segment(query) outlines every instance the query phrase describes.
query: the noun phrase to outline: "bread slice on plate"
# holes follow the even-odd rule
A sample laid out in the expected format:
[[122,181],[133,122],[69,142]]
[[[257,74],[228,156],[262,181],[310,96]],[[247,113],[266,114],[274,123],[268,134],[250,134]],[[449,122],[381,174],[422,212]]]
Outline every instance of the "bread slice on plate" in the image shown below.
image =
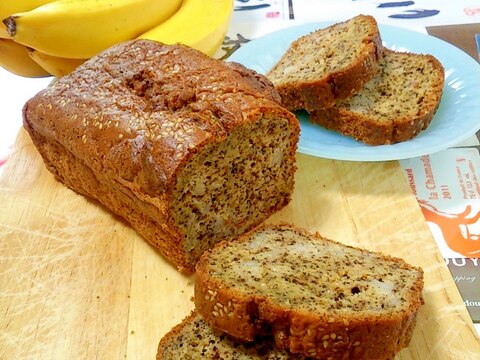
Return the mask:
[[326,107],[332,106],[337,99],[347,98],[360,90],[367,81],[371,79],[377,71],[383,48],[380,34],[376,20],[371,16],[359,15],[346,21],[312,32],[293,41],[287,51],[266,75],[272,81],[282,98],[283,106],[292,111],[302,109],[310,111]]
[[444,84],[444,69],[441,63],[432,55],[397,52],[385,49],[378,74],[366,84],[362,90],[348,99],[337,101],[336,105],[327,109],[318,110],[310,112],[311,121],[329,129],[334,130],[370,145],[393,144],[411,139],[428,127],[440,103]]
[[197,312],[193,311],[191,314],[162,338],[159,344],[157,354],[157,360],[176,360],[180,359],[185,360],[222,359],[251,360],[249,359],[268,360],[301,360],[306,358],[300,355],[294,355],[285,350],[281,350],[276,348],[271,340],[265,339],[258,340],[250,343],[242,343],[222,332],[213,328],[205,322]]
[[373,359],[390,359],[410,342],[416,320],[416,314],[422,304],[423,272],[421,268],[411,266],[401,259],[345,245],[284,224],[280,225],[265,225],[247,233],[232,241],[219,243],[210,251],[204,253],[196,267],[195,300],[196,309],[210,325],[244,341],[252,341],[257,336],[274,336],[276,347],[317,359],[338,358]]

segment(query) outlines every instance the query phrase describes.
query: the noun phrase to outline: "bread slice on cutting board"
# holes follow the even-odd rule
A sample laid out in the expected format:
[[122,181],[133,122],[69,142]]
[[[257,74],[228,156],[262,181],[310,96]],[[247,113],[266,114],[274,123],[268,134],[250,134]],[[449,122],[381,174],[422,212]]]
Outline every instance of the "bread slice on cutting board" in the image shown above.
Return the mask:
[[417,312],[422,304],[423,270],[410,265],[400,259],[341,244],[316,234],[311,234],[290,225],[269,226],[265,225],[230,242],[222,242],[203,255],[197,265],[195,289],[195,301],[196,309],[210,325],[242,341],[252,341],[258,336],[274,336],[276,347],[306,356],[322,359],[341,355],[350,358],[373,359],[389,359],[409,343],[415,325]]
[[202,317],[194,311],[163,337],[159,344],[157,352],[157,360],[177,360],[179,359],[186,360],[220,359],[225,360],[230,359],[243,360],[260,359],[269,360],[302,360],[306,357],[292,354],[285,350],[281,350],[275,347],[272,340],[264,339],[249,343],[244,343],[240,342],[228,335],[208,325]]

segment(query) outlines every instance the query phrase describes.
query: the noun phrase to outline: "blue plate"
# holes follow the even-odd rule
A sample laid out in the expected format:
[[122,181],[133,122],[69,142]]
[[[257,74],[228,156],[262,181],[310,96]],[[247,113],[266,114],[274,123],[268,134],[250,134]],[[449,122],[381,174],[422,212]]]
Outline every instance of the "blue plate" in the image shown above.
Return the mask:
[[[445,67],[445,85],[440,105],[429,127],[412,140],[390,145],[370,146],[356,141],[350,138],[310,123],[307,114],[299,112],[297,116],[301,123],[301,133],[298,152],[325,158],[356,161],[379,161],[396,160],[415,157],[439,151],[455,145],[472,136],[480,129],[480,65],[474,59],[458,48],[440,39],[420,33],[387,25],[379,25],[380,31],[384,45],[391,50],[433,54]],[[230,55],[229,60],[238,62],[264,75],[280,58],[293,40],[314,30],[326,27],[333,23],[314,23],[283,29],[252,40]]]

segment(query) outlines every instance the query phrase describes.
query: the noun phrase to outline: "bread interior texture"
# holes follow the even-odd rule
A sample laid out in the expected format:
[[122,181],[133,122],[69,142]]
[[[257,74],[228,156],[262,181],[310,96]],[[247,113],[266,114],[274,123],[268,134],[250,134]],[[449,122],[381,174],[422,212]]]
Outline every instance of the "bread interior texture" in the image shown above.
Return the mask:
[[415,285],[421,275],[403,262],[386,259],[377,254],[368,252],[357,248],[348,247],[332,241],[303,235],[291,230],[286,229],[280,232],[265,229],[244,242],[232,242],[230,246],[210,255],[209,263],[213,278],[220,278],[227,284],[235,284],[235,289],[254,296],[273,299],[274,303],[299,310],[310,311],[319,314],[365,316],[379,315],[405,310],[409,304],[408,293]]
[[289,353],[285,350],[276,349],[272,341],[267,339],[263,339],[254,343],[243,343],[238,341],[222,332],[211,327],[204,321],[200,315],[195,315],[194,317],[190,316],[182,325],[181,329],[176,328],[175,334],[171,335],[169,341],[165,341],[161,346],[157,359],[172,360],[182,359],[186,360],[203,359],[225,359],[248,360],[256,359],[275,360],[295,360],[305,359],[301,356],[295,355]]
[[438,78],[443,76],[440,68],[436,67],[436,62],[429,60],[427,56],[389,51],[383,56],[378,74],[365,85],[362,91],[345,100],[339,101],[336,105],[354,113],[371,117],[375,120],[390,123],[392,119],[405,118],[412,118],[422,115],[424,111],[434,109],[438,101],[437,91]]
[[[340,23],[328,28],[328,31],[321,29],[304,36],[295,41],[287,52],[281,59],[273,71],[268,74],[269,79],[276,84],[304,82],[307,81],[316,81],[320,77],[342,70],[348,64],[354,61],[359,57],[362,51],[365,51],[362,42],[362,37],[357,35],[371,32],[371,23],[359,20],[346,23]],[[301,58],[301,64],[298,63]]]
[[198,259],[202,253],[220,240],[233,238],[264,220],[274,211],[279,209],[288,203],[294,183],[295,164],[292,158],[294,147],[291,140],[293,128],[286,119],[267,117],[234,129],[230,135],[219,142],[207,145],[182,168],[173,191],[172,214],[175,224],[183,234],[185,250],[193,261]]

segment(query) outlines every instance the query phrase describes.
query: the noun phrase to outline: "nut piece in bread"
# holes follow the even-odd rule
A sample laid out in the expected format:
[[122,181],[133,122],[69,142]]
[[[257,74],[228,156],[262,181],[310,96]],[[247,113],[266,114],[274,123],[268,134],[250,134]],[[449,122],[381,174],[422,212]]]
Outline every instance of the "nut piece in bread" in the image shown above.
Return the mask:
[[291,111],[305,109],[309,111],[332,106],[337,99],[347,98],[360,90],[366,82],[372,78],[377,71],[383,48],[380,34],[376,20],[371,16],[359,15],[344,22],[338,23],[303,36],[293,42],[282,57],[266,75],[272,81],[282,98],[283,105]]
[[440,103],[444,84],[444,69],[441,63],[431,55],[397,52],[385,49],[383,58],[380,62],[380,69],[376,76],[367,83],[361,91],[348,99],[340,100],[331,108],[312,111],[310,115],[310,120],[326,128],[337,131],[364,143],[372,145],[392,144],[412,139],[428,127]]
[[60,79],[28,101],[24,107],[24,124],[46,165],[58,180],[77,192],[94,199],[124,219],[182,271],[193,273],[198,257],[220,239],[235,237],[260,223],[289,202],[294,187],[295,155],[300,127],[295,116],[277,103],[281,100],[268,79],[238,64],[212,59],[200,52],[182,45],[168,45],[146,40],[134,40],[114,46],[81,66],[71,74]]
[[203,255],[197,265],[195,288],[195,301],[196,309],[210,325],[244,341],[252,341],[257,336],[272,335],[278,348],[318,359],[342,358],[367,359],[392,359],[396,353],[409,344],[416,321],[417,311],[423,303],[423,271],[400,259],[341,244],[287,225],[264,225],[229,242],[221,242]]

